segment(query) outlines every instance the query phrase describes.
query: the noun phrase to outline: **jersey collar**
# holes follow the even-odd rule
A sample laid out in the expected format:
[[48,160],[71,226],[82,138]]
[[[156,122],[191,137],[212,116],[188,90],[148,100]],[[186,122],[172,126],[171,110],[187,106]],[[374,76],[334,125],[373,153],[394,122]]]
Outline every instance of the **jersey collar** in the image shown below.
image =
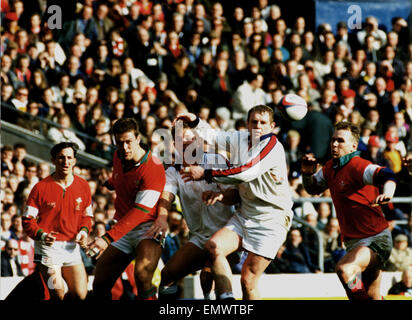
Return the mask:
[[361,152],[360,151],[357,151],[350,153],[341,157],[337,159],[334,159],[334,168],[342,167],[348,163],[353,157],[360,156]]
[[143,158],[139,162],[135,164],[135,166],[139,166],[147,161],[150,157],[151,152],[149,149],[145,154]]

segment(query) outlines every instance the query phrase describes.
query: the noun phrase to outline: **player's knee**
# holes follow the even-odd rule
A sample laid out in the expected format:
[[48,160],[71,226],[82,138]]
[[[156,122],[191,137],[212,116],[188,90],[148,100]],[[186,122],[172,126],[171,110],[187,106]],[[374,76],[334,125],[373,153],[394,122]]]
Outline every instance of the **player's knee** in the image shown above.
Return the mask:
[[216,257],[222,254],[217,242],[215,240],[211,239],[205,244],[205,249],[208,251],[209,255],[212,260],[216,259]]
[[335,271],[338,276],[345,281],[345,282],[350,280],[353,276],[355,274],[359,271],[357,267],[351,264],[342,263],[340,264],[338,263],[335,268]]
[[140,265],[136,265],[135,272],[135,278],[137,282],[143,283],[149,280],[151,281],[151,279],[154,273],[155,269],[156,268],[148,264],[142,264]]

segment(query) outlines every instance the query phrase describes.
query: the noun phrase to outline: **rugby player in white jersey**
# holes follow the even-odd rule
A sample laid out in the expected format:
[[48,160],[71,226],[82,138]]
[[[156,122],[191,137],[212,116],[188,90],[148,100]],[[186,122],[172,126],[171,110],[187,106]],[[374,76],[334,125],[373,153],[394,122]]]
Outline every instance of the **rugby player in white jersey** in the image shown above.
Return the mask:
[[225,150],[226,146],[230,146],[230,169],[206,169],[200,166],[192,166],[181,172],[184,181],[204,179],[209,182],[237,184],[241,200],[240,209],[234,214],[225,227],[216,232],[206,244],[205,248],[209,251],[218,299],[234,299],[232,288],[232,274],[230,266],[226,257],[233,252],[243,249],[249,253],[242,267],[241,276],[241,286],[244,300],[260,299],[258,287],[258,280],[271,261],[276,255],[278,250],[285,240],[293,217],[291,192],[288,184],[287,169],[284,149],[273,132],[275,125],[273,118],[273,110],[265,105],[259,105],[254,107],[249,111],[247,119],[247,131],[224,132],[210,129],[207,124],[190,112],[176,116],[175,122],[182,120],[188,123],[190,127],[195,128],[199,136]]
[[[159,289],[159,300],[169,300],[176,299],[178,295],[177,281],[187,275],[202,269],[201,280],[205,298],[208,300],[213,280],[210,268],[207,264],[208,252],[203,246],[214,233],[224,226],[234,213],[232,205],[240,200],[236,186],[215,184],[204,181],[196,181],[184,182],[179,172],[183,169],[188,168],[189,164],[196,162],[196,157],[200,157],[200,164],[206,168],[216,167],[227,168],[226,160],[220,155],[203,153],[203,140],[197,140],[193,130],[187,127],[180,130],[174,130],[176,138],[175,146],[181,145],[181,150],[176,150],[181,154],[180,161],[166,170],[166,184],[159,201],[158,211],[160,215],[168,214],[177,195],[182,207],[183,216],[190,231],[190,240],[178,250],[165,265],[161,272],[161,281]],[[219,202],[209,205],[202,201],[202,194],[211,192],[225,195],[225,203]],[[199,155],[193,156],[192,150],[199,150]],[[196,144],[201,148],[196,148]]]

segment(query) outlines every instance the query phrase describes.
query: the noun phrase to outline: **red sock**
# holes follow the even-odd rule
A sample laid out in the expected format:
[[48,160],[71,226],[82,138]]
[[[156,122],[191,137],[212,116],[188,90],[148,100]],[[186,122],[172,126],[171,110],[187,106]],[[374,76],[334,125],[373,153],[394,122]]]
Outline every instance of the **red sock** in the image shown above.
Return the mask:
[[153,287],[149,289],[140,293],[139,291],[138,294],[136,298],[136,300],[157,300],[157,294],[156,296],[157,288],[155,287]]
[[354,278],[346,284],[345,288],[347,293],[350,300],[368,300],[369,298],[363,283],[361,279],[361,273],[357,273]]

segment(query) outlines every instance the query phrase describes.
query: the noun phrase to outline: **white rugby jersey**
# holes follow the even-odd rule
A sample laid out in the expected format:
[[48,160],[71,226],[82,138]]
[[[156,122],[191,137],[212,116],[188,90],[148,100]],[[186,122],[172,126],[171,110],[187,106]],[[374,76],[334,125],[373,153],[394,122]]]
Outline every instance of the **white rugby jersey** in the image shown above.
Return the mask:
[[244,217],[258,222],[273,219],[273,214],[279,214],[280,218],[284,215],[288,216],[292,221],[293,215],[292,208],[293,204],[291,191],[289,186],[284,148],[273,133],[268,134],[261,137],[259,142],[248,151],[249,132],[245,131],[235,131],[229,132],[214,130],[205,122],[201,120],[195,129],[198,135],[212,146],[216,146],[221,150],[226,150],[229,154],[230,169],[212,169],[212,181],[220,183],[238,184],[238,187],[241,199],[240,214]]
[[[202,194],[206,191],[221,191],[232,188],[236,188],[235,186],[216,184],[218,183],[207,183],[206,180],[185,182],[183,181],[179,172],[175,167],[169,167],[166,171],[166,182],[164,190],[178,196],[182,207],[183,215],[186,221],[192,236],[196,236],[205,242],[217,231],[225,225],[232,215],[234,211],[233,206],[227,206],[220,202],[208,207],[202,200]],[[207,163],[215,160],[216,155],[212,154],[204,154],[202,163],[207,167]]]

